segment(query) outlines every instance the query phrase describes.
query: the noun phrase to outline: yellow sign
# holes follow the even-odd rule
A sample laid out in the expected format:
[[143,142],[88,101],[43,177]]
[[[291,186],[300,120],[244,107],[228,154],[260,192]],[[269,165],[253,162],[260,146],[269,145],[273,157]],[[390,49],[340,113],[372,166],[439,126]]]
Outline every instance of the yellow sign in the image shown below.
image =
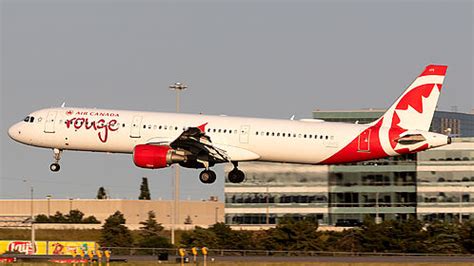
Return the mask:
[[183,257],[186,255],[186,252],[184,248],[180,248],[179,251],[180,256]]
[[11,241],[0,241],[0,254],[7,252],[15,252],[25,254],[34,255],[70,255],[74,256],[79,253],[86,253],[90,250],[94,251],[98,248],[98,244],[94,242],[90,241],[35,241],[34,249],[31,241],[21,241],[13,240]]

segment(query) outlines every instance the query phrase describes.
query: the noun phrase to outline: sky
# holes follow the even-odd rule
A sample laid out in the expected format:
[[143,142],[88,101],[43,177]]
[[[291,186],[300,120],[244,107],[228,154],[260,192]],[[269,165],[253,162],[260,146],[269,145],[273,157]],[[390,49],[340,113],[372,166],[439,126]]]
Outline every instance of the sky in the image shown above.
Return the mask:
[[[181,111],[188,113],[220,114],[287,119],[294,115],[298,118],[310,118],[312,110],[387,108],[429,63],[445,64],[449,66],[438,109],[472,112],[474,99],[474,34],[473,29],[474,1],[167,1],[152,1],[66,0],[49,1],[0,0],[1,16],[1,67],[0,198],[25,198],[30,196],[30,186],[34,187],[34,198],[43,198],[48,194],[55,198],[94,198],[99,187],[104,186],[113,198],[137,199],[142,176],[148,176],[152,198],[167,199],[172,196],[173,169],[146,170],[135,167],[131,155],[117,155],[82,152],[64,152],[61,162],[62,169],[58,174],[48,171],[53,156],[51,150],[29,147],[12,141],[7,134],[8,128],[34,110],[59,106],[66,101],[66,106],[157,111],[175,111],[175,95],[167,86],[179,81],[190,86],[181,96]],[[205,199],[214,194],[223,199],[224,169],[220,166],[215,169],[218,174],[218,181],[212,185],[201,184],[198,179],[199,170],[182,169],[181,198],[194,200]]]

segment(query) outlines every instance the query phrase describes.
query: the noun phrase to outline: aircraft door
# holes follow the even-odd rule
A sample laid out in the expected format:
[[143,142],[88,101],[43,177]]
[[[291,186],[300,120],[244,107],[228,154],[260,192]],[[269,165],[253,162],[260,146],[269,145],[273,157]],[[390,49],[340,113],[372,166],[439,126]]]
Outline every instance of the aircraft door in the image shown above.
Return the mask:
[[44,132],[47,133],[55,133],[55,122],[57,114],[57,111],[50,111],[47,116],[45,124]]
[[133,119],[131,127],[131,131],[130,136],[132,138],[140,138],[141,136],[140,132],[142,119],[142,116],[135,116]]
[[244,144],[249,142],[249,136],[250,126],[248,125],[242,125],[240,130],[240,134],[239,137],[240,143],[244,143]]
[[370,141],[371,129],[366,129],[368,130],[364,130],[359,136],[358,141],[358,151],[361,152],[370,152]]

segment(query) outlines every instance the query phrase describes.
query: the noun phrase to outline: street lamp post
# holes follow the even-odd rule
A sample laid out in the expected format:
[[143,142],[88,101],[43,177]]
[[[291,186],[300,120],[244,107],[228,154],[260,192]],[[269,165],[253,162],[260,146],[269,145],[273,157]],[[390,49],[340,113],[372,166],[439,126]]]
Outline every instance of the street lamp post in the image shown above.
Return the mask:
[[[32,183],[30,183],[30,211],[31,229],[31,243],[33,251],[33,254],[35,254],[36,250],[35,242],[35,238],[34,215],[34,188]],[[24,179],[23,182],[28,182],[28,180]]]
[[[172,215],[171,238],[171,244],[175,244],[175,232],[176,224],[178,223],[179,215],[179,208],[180,186],[180,170],[178,165],[175,165],[175,169],[174,190],[174,206],[172,209]],[[177,82],[172,85],[169,86],[170,89],[175,91],[176,93],[176,113],[180,113],[180,91],[187,89],[187,86],[181,83]]]
[[71,196],[69,199],[69,212],[73,211],[72,210],[73,199]]
[[50,217],[50,200],[52,196],[50,195],[48,195],[46,196],[47,200],[47,209],[48,217]]

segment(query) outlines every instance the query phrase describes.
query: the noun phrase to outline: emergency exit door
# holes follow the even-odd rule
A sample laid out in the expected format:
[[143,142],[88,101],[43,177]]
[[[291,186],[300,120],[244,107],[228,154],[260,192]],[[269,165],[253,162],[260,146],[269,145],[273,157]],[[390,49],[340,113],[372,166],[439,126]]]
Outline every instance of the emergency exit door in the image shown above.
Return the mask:
[[141,137],[140,130],[141,130],[142,116],[135,116],[133,119],[131,127],[130,137],[133,138],[139,138]]
[[242,125],[240,130],[240,134],[239,138],[240,142],[241,143],[245,144],[249,142],[249,136],[250,126],[248,125]]

